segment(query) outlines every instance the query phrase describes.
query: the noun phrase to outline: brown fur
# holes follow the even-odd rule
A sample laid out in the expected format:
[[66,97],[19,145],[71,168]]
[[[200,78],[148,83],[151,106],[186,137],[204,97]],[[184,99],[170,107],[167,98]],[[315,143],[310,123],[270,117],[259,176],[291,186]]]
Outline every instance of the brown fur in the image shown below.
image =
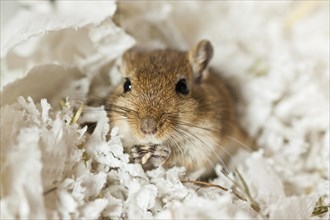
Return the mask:
[[[236,120],[234,104],[229,93],[217,74],[206,68],[213,54],[212,45],[207,41],[202,41],[189,52],[169,50],[140,51],[134,48],[124,54],[120,69],[124,77],[129,77],[133,89],[126,93],[122,92],[124,80],[111,92],[108,102],[110,121],[112,127],[117,126],[124,139],[124,146],[130,148],[137,144],[162,144],[168,146],[171,150],[171,154],[164,164],[165,167],[178,166],[185,166],[188,172],[192,172],[204,167],[204,175],[211,173],[216,163],[227,161],[229,156],[239,147],[248,140],[246,135],[240,129]],[[150,118],[156,121],[157,132],[152,139],[147,139],[141,129],[141,119]],[[180,78],[185,78],[190,92],[186,96],[175,92],[176,84]]]

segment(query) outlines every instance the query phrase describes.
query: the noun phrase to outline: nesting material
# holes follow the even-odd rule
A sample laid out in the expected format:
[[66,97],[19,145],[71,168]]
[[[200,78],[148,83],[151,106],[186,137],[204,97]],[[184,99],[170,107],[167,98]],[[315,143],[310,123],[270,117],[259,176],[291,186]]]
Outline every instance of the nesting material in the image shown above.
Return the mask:
[[[175,219],[190,218],[211,219],[228,218],[247,219],[265,218],[274,219],[329,219],[329,165],[330,161],[329,142],[329,2],[324,1],[310,2],[283,1],[263,2],[220,1],[200,2],[173,1],[165,2],[147,1],[143,2],[73,1],[56,1],[55,6],[47,2],[39,4],[29,1],[1,31],[1,196],[0,201],[1,219],[107,219]],[[184,167],[176,167],[166,170],[161,167],[145,173],[140,164],[129,163],[129,155],[124,153],[122,141],[116,128],[110,128],[105,108],[89,101],[106,95],[119,76],[115,64],[122,53],[136,43],[149,48],[166,48],[187,49],[202,38],[210,39],[215,49],[215,55],[211,63],[236,90],[241,124],[250,135],[255,137],[261,149],[255,152],[248,152],[243,149],[231,157],[231,163],[225,166],[216,165],[215,170],[219,177],[209,182],[201,182],[184,177]],[[91,134],[85,124],[96,122]],[[146,163],[150,154],[140,159]]]

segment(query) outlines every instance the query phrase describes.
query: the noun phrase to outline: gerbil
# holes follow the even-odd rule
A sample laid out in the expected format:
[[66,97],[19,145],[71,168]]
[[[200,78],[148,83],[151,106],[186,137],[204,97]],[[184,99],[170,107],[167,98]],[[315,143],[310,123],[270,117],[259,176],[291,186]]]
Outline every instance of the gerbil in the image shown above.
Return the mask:
[[170,49],[146,51],[135,48],[131,49],[124,54],[119,68],[123,78],[122,82],[111,92],[107,101],[111,126],[119,127],[119,132],[123,137],[123,145],[130,151],[133,162],[140,162],[146,167],[156,167],[162,164],[165,167],[184,166],[189,174],[202,169],[202,176],[206,177],[213,172],[215,164],[227,161],[230,155],[248,139],[245,133],[240,129],[236,118],[234,104],[229,92],[220,78],[207,67],[213,55],[213,47],[209,41],[203,40],[189,51],[179,51]]

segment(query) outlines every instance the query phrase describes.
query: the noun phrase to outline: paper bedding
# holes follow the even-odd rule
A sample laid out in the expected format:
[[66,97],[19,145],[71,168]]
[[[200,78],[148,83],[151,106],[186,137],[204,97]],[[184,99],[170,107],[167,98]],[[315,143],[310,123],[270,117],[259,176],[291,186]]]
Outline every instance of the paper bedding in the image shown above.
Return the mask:
[[[329,1],[248,1],[181,1],[158,2],[154,1],[124,2],[100,1],[43,1],[26,1],[21,3],[15,3],[15,14],[1,30],[1,219],[173,219],[177,218],[214,219],[329,219],[329,129]],[[129,164],[129,156],[125,154],[117,128],[110,128],[104,107],[98,103],[98,97],[105,97],[112,85],[118,81],[118,72],[114,67],[116,60],[126,50],[136,44],[151,48],[171,47],[185,50],[203,38],[210,39],[215,49],[215,56],[211,63],[238,90],[240,122],[247,132],[256,139],[260,149],[254,153],[243,150],[232,156],[228,175],[223,173],[226,167],[219,163],[215,168],[218,175],[216,179],[202,183],[183,181],[184,167],[177,167],[167,170],[160,168],[146,172],[137,164]],[[92,134],[87,133],[87,127],[81,125],[89,122],[98,122]]]

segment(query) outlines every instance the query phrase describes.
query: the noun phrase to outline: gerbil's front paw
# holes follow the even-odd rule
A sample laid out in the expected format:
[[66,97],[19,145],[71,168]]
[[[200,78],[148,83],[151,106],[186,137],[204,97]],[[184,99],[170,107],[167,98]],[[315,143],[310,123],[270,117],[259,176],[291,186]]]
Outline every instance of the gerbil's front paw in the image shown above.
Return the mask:
[[152,152],[150,158],[148,162],[152,164],[154,167],[158,167],[164,163],[168,158],[169,157],[171,152],[170,148],[164,145],[154,145],[153,149],[152,147]]
[[164,145],[136,145],[131,148],[131,150],[130,157],[132,162],[135,163],[141,163],[146,170],[158,167],[164,163],[168,158],[171,152],[170,148]]
[[151,146],[149,145],[135,145],[131,148],[130,157],[131,162],[136,163],[138,163],[145,164],[148,159],[150,158],[151,152]]

